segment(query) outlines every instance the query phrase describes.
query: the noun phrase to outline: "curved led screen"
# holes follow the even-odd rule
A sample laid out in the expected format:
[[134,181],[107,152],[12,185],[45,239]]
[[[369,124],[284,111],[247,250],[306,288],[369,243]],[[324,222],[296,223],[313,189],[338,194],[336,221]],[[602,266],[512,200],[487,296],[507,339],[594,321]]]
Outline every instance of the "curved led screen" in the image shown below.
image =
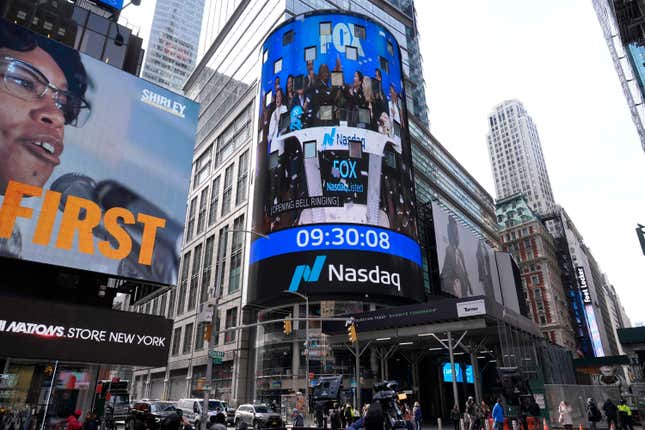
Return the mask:
[[414,187],[399,47],[394,37],[382,26],[364,17],[351,14],[315,13],[297,17],[277,28],[263,44],[253,230],[267,236],[254,240],[251,250],[249,303],[264,303],[279,296],[287,289],[320,298],[356,298],[406,302],[423,300],[421,252],[418,244]]

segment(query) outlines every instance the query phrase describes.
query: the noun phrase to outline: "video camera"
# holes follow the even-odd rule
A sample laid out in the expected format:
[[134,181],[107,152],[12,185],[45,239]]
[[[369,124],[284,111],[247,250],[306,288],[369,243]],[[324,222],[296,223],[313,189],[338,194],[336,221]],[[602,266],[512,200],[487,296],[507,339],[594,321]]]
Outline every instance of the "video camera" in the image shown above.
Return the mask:
[[374,385],[374,394],[372,398],[372,402],[380,402],[384,414],[385,422],[385,428],[389,430],[394,429],[400,429],[407,428],[407,425],[402,413],[397,404],[397,393],[399,389],[399,384],[395,381],[384,381]]

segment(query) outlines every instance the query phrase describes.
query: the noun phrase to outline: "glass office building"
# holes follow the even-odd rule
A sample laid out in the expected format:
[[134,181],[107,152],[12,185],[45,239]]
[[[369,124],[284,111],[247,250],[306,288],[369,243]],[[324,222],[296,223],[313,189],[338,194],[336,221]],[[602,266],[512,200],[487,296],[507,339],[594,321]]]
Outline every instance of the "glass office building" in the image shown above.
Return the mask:
[[[455,215],[474,232],[494,247],[498,247],[493,199],[429,132],[413,1],[351,0],[218,0],[205,3],[198,64],[184,87],[185,94],[201,104],[194,158],[180,276],[178,287],[148,303],[134,304],[142,312],[153,312],[173,318],[175,322],[169,364],[163,368],[135,370],[135,396],[175,399],[197,395],[196,380],[205,374],[208,344],[204,340],[204,324],[199,317],[200,304],[219,292],[218,330],[258,321],[290,308],[293,313],[304,311],[303,306],[278,304],[259,313],[247,306],[247,264],[252,233],[242,231],[251,229],[251,210],[248,196],[254,184],[254,142],[259,141],[257,118],[262,43],[278,25],[299,14],[315,10],[332,9],[361,14],[384,26],[395,38],[401,49],[415,180],[418,206],[434,200]],[[257,356],[259,342],[264,345],[279,328],[264,326],[262,334],[252,329],[217,335],[217,350],[224,352],[223,364],[217,367],[213,383],[216,397],[238,404],[260,398],[262,389],[268,398],[285,389],[271,378],[262,378],[273,371],[261,364],[278,356],[291,362],[293,350],[265,350]],[[330,315],[349,310],[349,302],[318,302],[310,304],[310,314]],[[296,377],[290,363],[276,361],[275,372],[290,368],[291,380]],[[324,354],[318,358],[323,370],[329,362]],[[298,365],[298,377],[303,378],[304,366]],[[357,304],[371,311],[375,304]]]

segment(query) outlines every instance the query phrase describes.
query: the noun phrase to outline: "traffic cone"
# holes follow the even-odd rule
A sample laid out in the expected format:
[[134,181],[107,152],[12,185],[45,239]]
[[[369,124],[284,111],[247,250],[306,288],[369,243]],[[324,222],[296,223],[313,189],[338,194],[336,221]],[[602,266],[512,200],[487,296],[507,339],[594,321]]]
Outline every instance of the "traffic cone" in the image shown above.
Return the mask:
[[543,418],[543,430],[549,430],[549,429],[546,418]]

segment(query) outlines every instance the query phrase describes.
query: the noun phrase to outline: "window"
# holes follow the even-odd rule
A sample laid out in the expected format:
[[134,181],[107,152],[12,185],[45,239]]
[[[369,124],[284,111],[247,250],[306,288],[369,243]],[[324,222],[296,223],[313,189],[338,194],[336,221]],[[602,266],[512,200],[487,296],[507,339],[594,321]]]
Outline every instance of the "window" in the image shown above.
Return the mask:
[[387,48],[386,48],[389,55],[393,56],[394,54],[394,50],[393,43],[391,41],[387,41]]
[[197,229],[196,233],[199,234],[203,231],[205,225],[206,219],[206,211],[208,203],[208,186],[202,190],[200,195],[199,210],[197,221]]
[[180,346],[181,331],[181,327],[177,327],[174,331],[172,347],[172,355],[174,356],[178,355]]
[[189,323],[191,324],[186,325],[185,329],[183,347],[182,353],[185,354],[190,353],[192,344],[193,324],[194,323]]
[[198,159],[195,163],[194,170],[193,185],[193,189],[200,185],[207,177],[208,175],[211,163],[211,158],[212,144]]
[[357,60],[358,56],[358,51],[356,47],[348,46],[345,47],[346,58],[349,60]]
[[362,40],[366,39],[366,31],[365,27],[355,24],[353,25],[354,29],[354,36],[359,39],[363,39]]
[[203,349],[205,341],[204,337],[206,333],[206,327],[207,323],[206,322],[202,322],[197,325],[197,328],[195,340],[195,351],[197,351]]
[[164,316],[165,318],[166,312],[167,298],[168,298],[167,294],[163,294],[160,299],[159,314],[157,315]]
[[196,210],[197,200],[197,196],[191,200],[189,211],[189,216],[188,223],[186,229],[186,242],[192,240],[195,221]]
[[305,62],[314,61],[316,58],[316,48],[317,47],[314,46],[310,47],[306,47],[304,50],[304,58]]
[[240,231],[244,229],[244,215],[243,215],[235,219],[233,227],[234,232],[233,232],[231,256],[231,264],[229,278],[228,292],[231,293],[238,290],[240,286],[240,282],[242,262],[243,246],[244,241],[243,238],[244,232]]
[[174,310],[175,303],[176,289],[172,288],[170,292],[167,317],[171,319],[174,318],[175,312],[175,308]]
[[208,300],[209,296],[209,292],[211,276],[211,272],[213,263],[214,239],[214,235],[207,238],[205,247],[204,264],[204,269],[202,274],[201,289],[200,299],[200,303],[204,303]]
[[[539,285],[540,283],[539,276],[537,275],[533,275],[531,278],[532,284],[535,285]],[[539,291],[538,289],[537,291]]]
[[182,263],[182,269],[180,286],[178,299],[177,300],[177,314],[179,315],[184,312],[184,308],[186,291],[188,283],[189,272],[190,252],[187,252],[184,256]]
[[[231,328],[236,326],[237,322],[237,308],[233,308],[226,311],[226,316],[225,327],[226,329]],[[227,331],[225,334],[225,343],[230,343],[235,341],[236,337],[236,331]]]
[[[215,158],[215,165],[220,166],[226,160],[251,137],[251,129],[250,125],[252,104],[249,104],[239,116],[223,131],[218,139],[217,148]],[[271,94],[268,92],[266,101],[267,107],[271,102]]]
[[221,215],[224,216],[230,212],[231,204],[232,192],[233,170],[233,165],[231,165],[226,168],[225,173],[224,186],[222,196],[222,204]]
[[211,192],[211,198],[209,212],[209,218],[208,225],[210,226],[214,225],[217,219],[217,215],[219,200],[220,176],[219,176],[213,180]]
[[283,34],[282,43],[283,46],[285,46],[293,42],[294,35],[294,31],[293,30],[289,30]]
[[387,59],[383,57],[379,57],[379,62],[381,70],[384,74],[389,74],[389,63]]
[[246,200],[247,196],[248,163],[249,153],[250,152],[246,151],[240,157],[238,165],[238,177],[236,191],[236,205],[238,205]]
[[321,22],[319,25],[319,31],[321,36],[324,35],[331,35],[332,33],[332,31],[331,22]]
[[218,251],[216,267],[216,282],[219,282],[220,290],[221,295],[221,289],[224,285],[225,275],[226,260],[227,250],[228,226],[224,226],[220,231],[219,234]]
[[304,149],[304,158],[312,158],[316,157],[316,141],[309,141],[303,143]]
[[196,299],[199,282],[199,274],[201,267],[201,258],[202,246],[201,244],[194,248],[194,252],[193,255],[192,274],[190,285],[188,304],[188,311],[193,310],[196,304]]
[[282,58],[280,58],[274,62],[274,71],[273,69],[274,74],[277,74],[281,72],[282,70]]
[[262,62],[263,64],[266,63],[266,62],[268,58],[268,50],[265,49],[263,52],[262,57]]

